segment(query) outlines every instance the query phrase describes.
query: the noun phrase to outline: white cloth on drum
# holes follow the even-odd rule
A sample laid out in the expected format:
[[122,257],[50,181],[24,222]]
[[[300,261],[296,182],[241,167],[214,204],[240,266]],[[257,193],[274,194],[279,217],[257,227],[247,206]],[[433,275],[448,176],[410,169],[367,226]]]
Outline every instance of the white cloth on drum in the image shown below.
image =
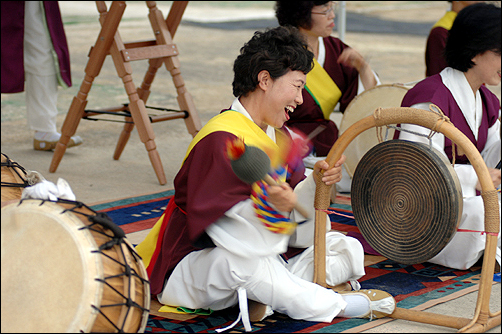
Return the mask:
[[59,199],[64,199],[73,201],[77,200],[69,184],[65,179],[59,178],[57,182],[57,185],[51,182],[44,179],[37,183],[31,186],[24,188],[22,194],[21,199],[41,199],[55,201]]

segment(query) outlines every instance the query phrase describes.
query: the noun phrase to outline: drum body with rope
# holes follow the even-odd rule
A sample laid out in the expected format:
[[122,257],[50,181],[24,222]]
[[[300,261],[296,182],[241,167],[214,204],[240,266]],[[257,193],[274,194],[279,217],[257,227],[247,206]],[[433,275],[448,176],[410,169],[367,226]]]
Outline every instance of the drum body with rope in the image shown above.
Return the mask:
[[[376,108],[400,107],[402,99],[411,87],[398,84],[391,85],[380,85],[364,91],[353,99],[347,107],[344,113],[340,124],[339,135],[343,134],[349,127],[358,121],[368,116],[372,115]],[[350,143],[344,153],[346,159],[344,166],[350,177],[353,177],[356,167],[359,161],[370,148],[379,143],[376,130],[372,128],[362,133]],[[394,130],[389,128],[388,138],[393,138]]]
[[148,318],[150,303],[150,290],[148,278],[143,262],[126,239],[122,230],[110,220],[106,214],[97,213],[80,202],[61,200],[56,202],[33,199],[26,199],[4,206],[1,211],[1,270],[2,332],[28,332],[144,332]]
[[1,156],[1,203],[12,200],[17,200],[21,199],[22,191],[28,184],[26,177],[27,172],[23,167],[16,162],[11,159],[6,155],[2,153]]
[[351,192],[352,204],[356,224],[364,237],[372,247],[382,255],[399,263],[416,264],[425,262],[440,252],[451,239],[456,232],[461,219],[463,204],[461,187],[457,174],[445,156],[429,145],[401,140],[389,140],[381,143],[371,148],[361,159],[354,173]]

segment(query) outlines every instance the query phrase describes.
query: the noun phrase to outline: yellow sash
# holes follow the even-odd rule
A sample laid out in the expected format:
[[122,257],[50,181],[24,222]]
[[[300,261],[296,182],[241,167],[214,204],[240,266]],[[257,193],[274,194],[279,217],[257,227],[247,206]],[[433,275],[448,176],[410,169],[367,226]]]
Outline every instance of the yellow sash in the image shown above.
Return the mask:
[[[149,266],[155,250],[159,236],[162,224],[165,214],[162,215],[157,221],[145,238],[145,239],[136,246],[135,249],[139,256],[142,258],[145,268]],[[174,201],[174,197],[170,200]]]
[[[211,119],[197,134],[190,144],[184,159],[185,160],[195,145],[202,139],[213,132],[222,131],[231,133],[244,140],[245,144],[249,146],[255,146],[265,151],[271,160],[272,166],[276,166],[282,156],[279,155],[280,151],[279,146],[255,123],[243,114],[233,110],[227,110]],[[276,130],[276,138],[278,139],[283,136],[277,135],[280,130]]]
[[457,15],[457,13],[453,11],[449,11],[439,20],[438,20],[432,28],[439,27],[445,28],[446,30],[450,30]]
[[314,58],[314,68],[307,74],[306,85],[305,87],[322,111],[325,119],[328,120],[335,107],[342,95],[342,93],[336,84],[320,64]]

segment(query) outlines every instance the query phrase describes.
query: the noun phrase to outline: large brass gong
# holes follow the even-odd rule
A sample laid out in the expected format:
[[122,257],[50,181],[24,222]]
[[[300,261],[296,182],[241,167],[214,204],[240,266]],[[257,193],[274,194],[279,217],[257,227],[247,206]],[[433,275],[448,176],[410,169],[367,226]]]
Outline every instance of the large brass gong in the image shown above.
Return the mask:
[[[353,139],[363,132],[371,128],[377,129],[386,125],[410,123],[422,126],[445,135],[463,151],[476,172],[480,184],[484,210],[484,232],[486,232],[486,241],[477,301],[473,316],[462,317],[439,314],[420,310],[397,307],[391,318],[399,319],[455,328],[460,332],[484,332],[501,324],[501,311],[491,312],[490,301],[500,222],[498,192],[494,186],[488,169],[480,153],[471,141],[451,123],[438,107],[431,105],[429,110],[410,108],[377,108],[373,114],[362,119],[355,123],[336,140],[326,159],[330,167],[334,166]],[[427,151],[418,149],[414,158],[409,160],[405,168],[401,167],[397,172],[393,172],[384,184],[380,183],[384,190],[378,193],[375,187],[366,186],[358,192],[374,193],[370,201],[361,201],[362,205],[375,208],[377,213],[366,213],[362,215],[379,216],[385,206],[409,207],[408,214],[400,214],[404,221],[399,223],[394,219],[394,224],[390,226],[388,222],[381,219],[376,221],[380,225],[388,227],[381,229],[381,233],[389,233],[390,236],[374,236],[375,241],[385,240],[390,243],[395,232],[399,237],[398,242],[407,249],[392,253],[398,256],[406,256],[405,252],[415,253],[415,258],[424,254],[429,246],[434,247],[434,238],[410,223],[412,216],[428,215],[425,210],[433,212],[440,210],[455,221],[444,209],[444,205],[451,205],[451,199],[446,201],[443,195],[456,196],[460,205],[459,187],[452,187],[450,182],[449,189],[456,188],[457,193],[444,191],[439,195],[437,187],[438,179],[429,177],[425,168],[415,169],[425,158],[434,159]],[[314,205],[316,209],[314,259],[314,282],[325,287],[329,287],[326,283],[326,246],[325,242],[327,211],[330,205],[331,187],[317,180]],[[393,190],[387,186],[393,182],[395,177],[410,180],[420,179],[421,188],[425,188],[438,202],[428,200],[421,203],[410,196],[420,190],[408,184],[409,192]],[[412,151],[402,143],[392,151],[391,157],[386,159],[400,161],[403,165],[404,152]],[[421,247],[413,250],[411,239],[407,234],[420,234]],[[440,226],[432,221],[427,222],[423,219],[416,221],[416,225],[428,224],[427,228],[438,229],[438,234],[442,234]],[[373,239],[372,234],[376,233],[370,227],[370,233],[364,232],[366,238]],[[384,201],[374,201],[375,196],[388,198]],[[380,252],[384,252],[383,246],[372,245]],[[437,239],[444,244],[448,236]],[[381,158],[377,164],[384,164],[385,160]],[[392,169],[391,164],[387,162],[387,169]],[[358,197],[351,193],[352,201]],[[406,229],[397,233],[393,229]],[[448,167],[450,163],[446,162],[443,166]],[[404,209],[394,210],[403,213]],[[381,146],[395,144],[390,142]],[[354,213],[361,211],[354,208]],[[428,258],[433,252],[423,257]],[[456,211],[450,207],[449,212]],[[443,216],[436,213],[435,217]],[[392,191],[397,195],[391,196]],[[417,205],[410,205],[411,201]],[[408,241],[403,244],[402,239]]]
[[351,193],[352,206],[357,226],[368,243],[382,255],[399,263],[414,264],[425,262],[440,252],[455,234],[462,214],[462,194],[460,184],[456,173],[447,158],[429,145],[401,140],[391,140],[379,144],[370,149],[362,158],[358,164],[353,177]]

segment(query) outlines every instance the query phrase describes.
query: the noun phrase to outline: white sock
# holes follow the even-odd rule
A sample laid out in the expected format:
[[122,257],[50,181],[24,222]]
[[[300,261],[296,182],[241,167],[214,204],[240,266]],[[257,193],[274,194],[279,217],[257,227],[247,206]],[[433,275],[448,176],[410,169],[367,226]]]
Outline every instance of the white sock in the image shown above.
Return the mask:
[[339,313],[337,317],[356,318],[365,315],[370,309],[370,303],[366,297],[360,295],[350,294],[341,294],[342,298],[347,302],[346,308]]
[[60,133],[55,132],[47,132],[35,131],[35,133],[34,137],[36,140],[52,142],[57,141],[60,139],[61,135]]

